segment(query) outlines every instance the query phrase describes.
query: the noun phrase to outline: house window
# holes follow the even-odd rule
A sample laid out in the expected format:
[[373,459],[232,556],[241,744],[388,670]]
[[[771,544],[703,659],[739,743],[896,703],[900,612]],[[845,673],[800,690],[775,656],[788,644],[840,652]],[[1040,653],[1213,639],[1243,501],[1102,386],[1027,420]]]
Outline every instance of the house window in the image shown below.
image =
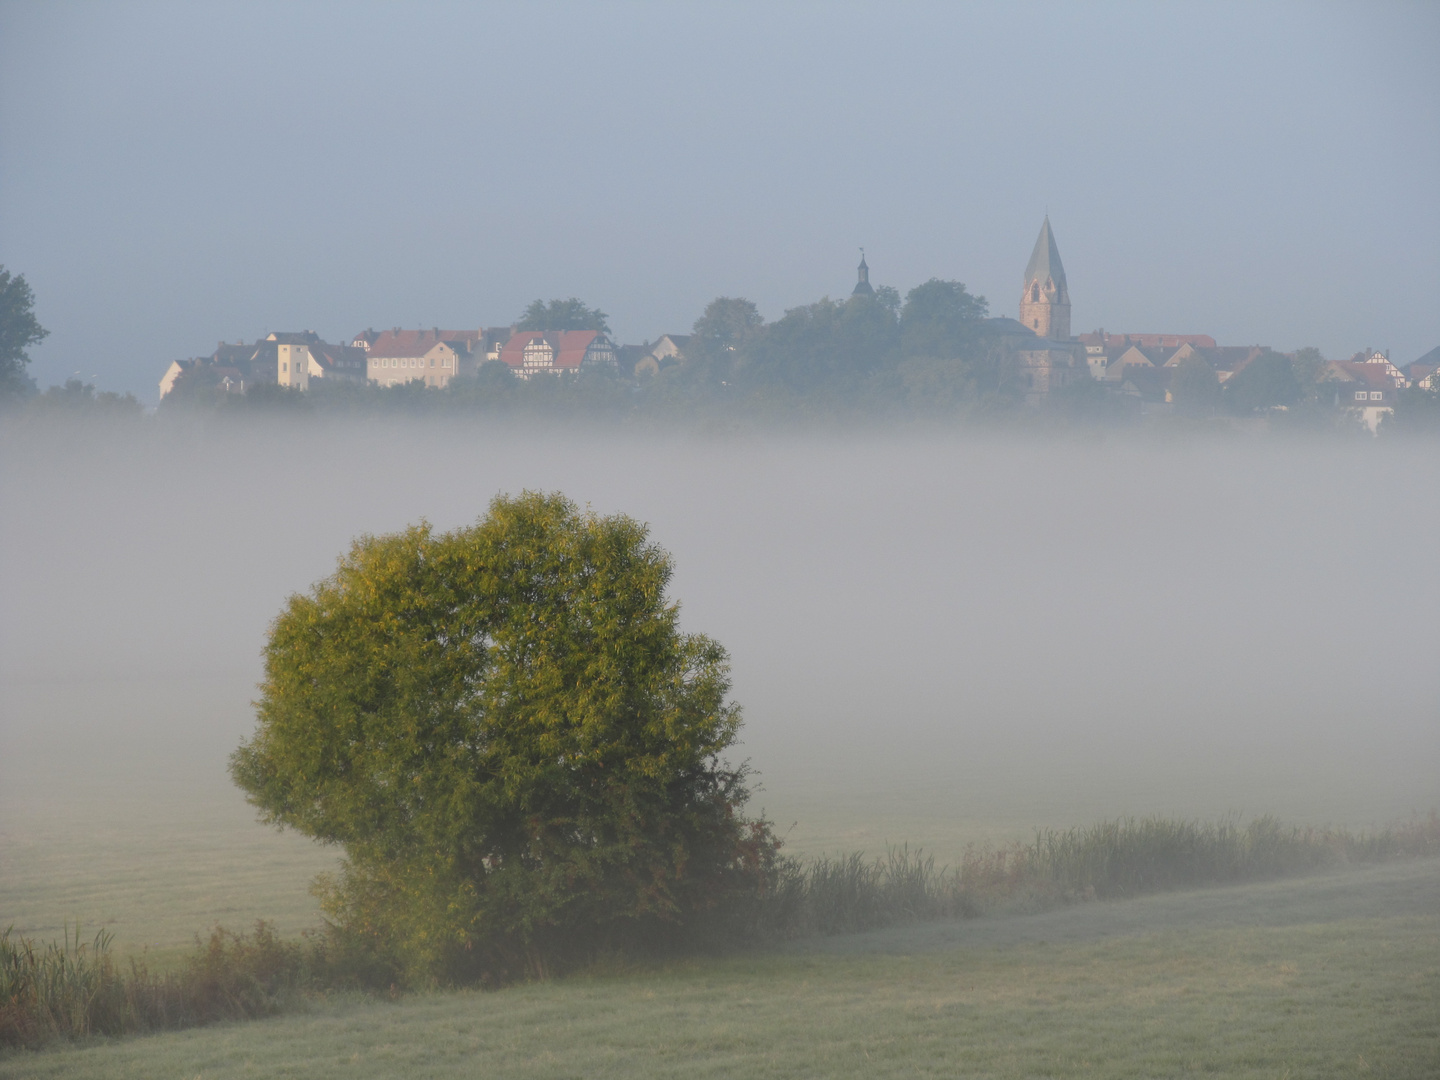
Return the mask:
[[1367,396],[1366,391],[1356,391],[1355,394],[1355,399],[1358,401],[1362,401],[1366,400]]
[[1378,401],[1383,400],[1383,392],[1370,392],[1369,397],[1371,401]]

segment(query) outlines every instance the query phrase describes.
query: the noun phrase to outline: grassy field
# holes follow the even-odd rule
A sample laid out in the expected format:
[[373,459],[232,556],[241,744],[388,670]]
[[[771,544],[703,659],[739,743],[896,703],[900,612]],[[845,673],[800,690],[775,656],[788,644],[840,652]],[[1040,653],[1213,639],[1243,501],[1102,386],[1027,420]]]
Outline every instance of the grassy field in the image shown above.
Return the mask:
[[[225,755],[250,725],[251,676],[244,672],[182,680],[133,679],[72,683],[11,681],[0,695],[0,924],[37,940],[59,938],[67,924],[112,931],[119,955],[146,948],[161,967],[215,923],[244,928],[263,917],[287,935],[314,924],[319,915],[307,887],[316,874],[334,867],[338,852],[260,825],[225,772]],[[1236,811],[1273,812],[1286,821],[1368,828],[1436,805],[1427,743],[1406,774],[1395,750],[1381,762],[1337,751],[1263,755],[1253,761],[1232,746],[1223,762],[1177,751],[1170,741],[1111,762],[1070,749],[1048,751],[1051,761],[1019,739],[988,746],[979,738],[970,754],[919,759],[907,773],[887,769],[878,749],[863,767],[858,754],[817,745],[811,751],[776,746],[760,757],[764,787],[753,801],[773,816],[791,854],[882,853],[888,843],[920,847],[953,866],[971,842],[1029,840],[1038,826],[1065,828],[1137,811],[1214,820]],[[98,720],[84,735],[65,727],[77,715]]]
[[[262,917],[290,936],[318,918],[308,883],[337,853],[259,825],[225,774],[226,754],[249,732],[264,629],[289,594],[326,574],[354,535],[393,530],[424,516],[445,528],[471,521],[496,491],[561,490],[601,511],[634,513],[676,557],[685,628],[712,634],[732,651],[745,743],[765,788],[756,797],[798,856],[911,845],[953,865],[971,842],[1004,842],[1129,814],[1215,821],[1231,814],[1364,830],[1440,805],[1440,741],[1434,721],[1437,584],[1399,554],[1437,532],[1437,503],[1415,497],[1411,458],[1299,446],[1203,451],[919,441],[643,443],[366,429],[317,435],[306,471],[216,471],[217,463],[262,460],[275,444],[255,438],[0,456],[0,549],[20,556],[0,562],[0,928],[47,941],[77,922],[164,968],[215,922],[242,929]],[[282,1019],[0,1056],[0,1076],[888,1075],[1099,1076],[1440,1076],[1440,868],[1432,859],[1317,877],[826,939],[787,951],[600,974],[490,993],[331,1000]],[[462,453],[466,480],[412,463]]]
[[1417,860],[1303,879],[1078,906],[1039,915],[988,918],[828,939],[766,955],[747,955],[601,973],[487,993],[459,992],[405,997],[392,1003],[339,998],[286,1018],[0,1056],[4,1077],[319,1077],[842,1076],[1147,1077],[1207,1074],[1235,1077],[1431,1077],[1440,1072],[1440,860]]

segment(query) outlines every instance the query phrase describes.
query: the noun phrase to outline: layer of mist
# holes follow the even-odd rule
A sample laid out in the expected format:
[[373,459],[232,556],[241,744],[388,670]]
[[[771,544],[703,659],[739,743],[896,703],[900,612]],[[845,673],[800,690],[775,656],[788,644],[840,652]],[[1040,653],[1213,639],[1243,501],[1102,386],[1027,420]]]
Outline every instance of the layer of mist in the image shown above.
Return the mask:
[[249,815],[225,774],[226,755],[248,732],[265,631],[287,595],[327,575],[355,535],[395,530],[424,517],[442,529],[474,521],[498,492],[557,489],[598,511],[641,518],[674,557],[684,628],[717,637],[733,654],[734,696],[745,708],[744,746],[763,787],[756,798],[802,851],[910,841],[951,853],[964,841],[1127,813],[1276,814],[1290,820],[1365,826],[1440,804],[1440,576],[1434,571],[1440,500],[1415,448],[1248,440],[1207,444],[951,437],[638,438],[569,430],[391,424],[168,432],[0,449],[0,831],[87,815],[142,822],[160,805],[200,823]]

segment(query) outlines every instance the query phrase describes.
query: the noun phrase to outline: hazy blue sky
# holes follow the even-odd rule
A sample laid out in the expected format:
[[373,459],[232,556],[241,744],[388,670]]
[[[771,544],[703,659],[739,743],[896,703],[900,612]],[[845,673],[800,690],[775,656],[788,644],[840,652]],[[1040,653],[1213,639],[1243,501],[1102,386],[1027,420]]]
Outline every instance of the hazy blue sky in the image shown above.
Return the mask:
[[4,2],[0,7],[0,262],[30,279],[50,338],[32,354],[42,386],[78,370],[104,388],[133,389],[150,401],[166,361],[276,329],[315,329],[333,341],[365,327],[506,324],[533,298],[576,295],[605,309],[623,342],[687,329],[711,297],[743,294],[772,319],[787,307],[849,291],[860,244],[868,250],[873,280],[905,290],[933,276],[959,279],[1013,316],[1025,261],[1048,208],[1072,288],[1075,330],[1208,332],[1224,343],[1319,346],[1332,357],[1373,345],[1406,364],[1440,340],[1440,4],[743,5],[83,4]]

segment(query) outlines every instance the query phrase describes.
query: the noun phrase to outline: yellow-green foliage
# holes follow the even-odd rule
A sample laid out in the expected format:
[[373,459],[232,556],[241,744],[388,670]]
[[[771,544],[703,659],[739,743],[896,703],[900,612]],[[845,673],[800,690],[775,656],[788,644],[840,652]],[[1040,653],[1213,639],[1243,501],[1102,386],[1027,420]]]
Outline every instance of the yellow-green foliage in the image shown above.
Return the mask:
[[427,525],[357,541],[332,577],[290,600],[270,630],[256,733],[231,761],[234,778],[270,820],[346,848],[343,873],[320,883],[322,902],[331,919],[413,980],[543,973],[556,960],[614,940],[684,929],[695,916],[754,886],[774,846],[764,825],[742,820],[743,775],[719,761],[739,729],[740,711],[728,701],[728,657],[715,641],[678,632],[677,606],[665,597],[672,564],[639,522],[581,512],[562,496],[530,494],[493,500],[488,515],[474,526],[438,535]]

